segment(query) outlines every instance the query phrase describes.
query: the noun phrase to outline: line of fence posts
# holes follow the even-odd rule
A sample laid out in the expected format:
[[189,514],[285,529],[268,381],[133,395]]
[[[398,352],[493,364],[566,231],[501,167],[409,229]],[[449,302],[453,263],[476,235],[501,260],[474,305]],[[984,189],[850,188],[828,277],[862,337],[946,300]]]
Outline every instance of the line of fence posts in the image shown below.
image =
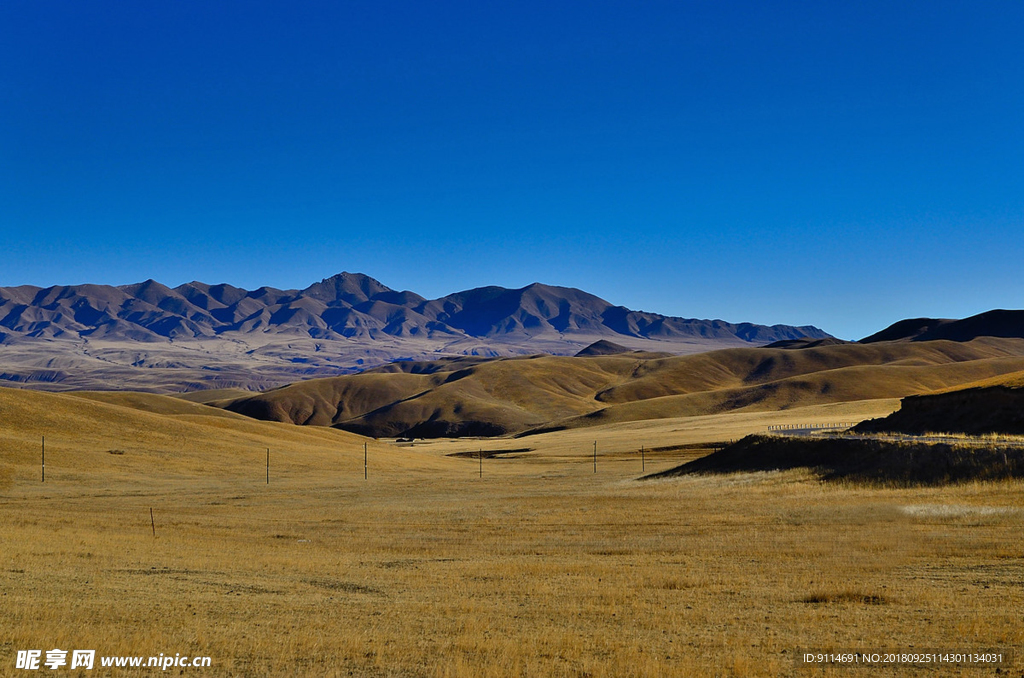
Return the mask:
[[[45,482],[45,436],[41,436],[41,482]],[[265,484],[269,485],[270,475],[270,447],[266,448],[265,480]],[[364,441],[364,480],[368,479],[368,444]],[[478,448],[478,475],[482,479],[483,461],[482,448]],[[593,442],[593,468],[595,475],[597,472],[597,441]],[[155,529],[155,516],[152,508],[150,508],[151,526],[152,533],[154,537],[156,536]],[[642,472],[645,472],[646,465],[645,456],[645,449],[642,445],[640,451],[641,452]]]
[[[41,436],[41,482],[45,482],[45,436]],[[364,480],[368,479],[368,444],[364,441]],[[269,485],[270,475],[270,450],[269,446],[266,450],[266,484]],[[597,474],[597,453],[598,441],[594,440],[593,445],[593,472]],[[646,461],[645,446],[641,445],[640,451],[641,457],[641,471],[646,472]],[[478,448],[478,475],[482,479],[482,448]],[[155,538],[155,519],[153,508],[150,508],[151,526],[152,533]],[[784,430],[788,425],[769,426],[769,430]],[[833,425],[837,427],[843,425]]]
[[[45,436],[41,436],[41,482],[45,482]],[[265,483],[269,486],[270,474],[270,448],[266,448],[266,470]],[[368,480],[368,445],[364,441],[364,480]],[[593,472],[597,474],[597,452],[598,442],[594,440],[593,447]],[[645,447],[642,445],[640,449],[641,459],[641,467],[642,473],[646,471]],[[478,451],[478,476],[482,479],[482,447]],[[788,428],[797,428],[796,426],[788,425],[776,425],[769,426],[769,430],[784,430]],[[821,426],[824,428],[836,428],[846,426],[845,424],[835,424],[837,425]]]
[[[844,423],[832,424],[790,425],[791,424],[773,425],[768,427],[768,431],[838,428],[847,428],[853,424]],[[41,436],[41,482],[45,482],[45,436]],[[364,441],[364,480],[368,480],[368,444]],[[266,448],[266,484],[269,485],[270,475],[270,448]],[[641,461],[641,471],[646,472],[646,448],[642,444],[640,449]],[[482,448],[478,448],[478,477],[482,479],[483,459]],[[598,441],[594,440],[593,445],[593,472],[597,474],[597,453]],[[155,521],[153,517],[151,507],[151,525],[155,537]]]
[[[41,482],[45,482],[45,435],[41,437]],[[270,474],[270,448],[266,448],[266,461],[265,465],[266,469],[265,482],[269,486]],[[364,480],[368,478],[368,450],[367,443],[364,442]],[[480,477],[482,477],[482,448],[480,451]],[[596,471],[596,441],[595,443],[595,473]]]
[[850,428],[856,424],[848,422],[839,422],[837,423],[815,424],[780,424],[768,426],[768,431],[799,430],[819,430],[842,429]]
[[[844,423],[820,424],[807,424],[803,425],[791,424],[770,425],[768,431],[797,430],[845,429],[855,424],[843,422]],[[41,439],[41,482],[45,482],[45,434]],[[368,479],[368,444],[364,441],[364,480]],[[270,448],[266,448],[266,484],[269,485],[270,473]],[[593,472],[597,474],[597,453],[598,441],[594,440],[593,445]],[[641,457],[641,471],[646,473],[646,463],[645,446],[641,445],[640,451]],[[478,475],[482,479],[482,463],[483,455],[481,446],[478,450]],[[155,519],[153,508],[150,508],[151,526],[152,533],[155,538]],[[1009,465],[1004,451],[1004,465]],[[714,449],[718,451],[720,447],[716,445]]]

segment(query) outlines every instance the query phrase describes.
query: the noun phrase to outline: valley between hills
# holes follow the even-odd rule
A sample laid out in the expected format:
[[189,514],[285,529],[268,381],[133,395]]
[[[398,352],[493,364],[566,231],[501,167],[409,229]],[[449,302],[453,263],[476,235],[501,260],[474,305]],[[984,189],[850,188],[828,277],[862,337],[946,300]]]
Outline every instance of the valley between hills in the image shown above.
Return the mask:
[[[537,334],[518,347],[523,353],[473,355],[472,352],[382,363],[352,374],[290,376],[269,366],[265,391],[254,358],[238,359],[237,379],[185,380],[195,366],[152,363],[151,348],[214,353],[233,341],[222,336],[144,341],[121,337],[140,366],[90,367],[77,377],[74,352],[42,369],[66,370],[48,383],[43,377],[0,389],[0,511],[4,514],[1,621],[8,650],[36,647],[96,648],[100,656],[186,652],[212,659],[205,676],[805,676],[795,657],[801,648],[862,650],[963,646],[963,649],[1014,649],[1024,644],[1019,531],[1024,528],[1024,460],[1003,438],[971,438],[971,446],[889,446],[769,433],[784,426],[933,431],[975,427],[965,433],[1013,433],[1018,422],[1024,383],[1024,321],[1003,310],[964,321],[909,321],[856,343],[828,337],[689,338],[683,351],[666,350],[673,342],[567,331]],[[3,347],[38,356],[78,340],[20,334]],[[531,341],[542,334],[571,355],[541,353]],[[899,675],[934,675],[933,667],[903,666]],[[974,475],[946,472],[948,460]],[[14,675],[13,663],[0,665],[0,675]]]

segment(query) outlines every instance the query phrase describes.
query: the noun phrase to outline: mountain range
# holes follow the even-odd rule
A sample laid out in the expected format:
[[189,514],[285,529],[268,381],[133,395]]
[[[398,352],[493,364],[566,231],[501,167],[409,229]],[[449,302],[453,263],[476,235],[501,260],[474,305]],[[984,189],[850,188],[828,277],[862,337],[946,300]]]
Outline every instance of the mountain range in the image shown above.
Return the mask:
[[264,286],[252,291],[225,284],[187,283],[172,289],[153,280],[119,287],[90,284],[46,287],[25,286],[0,288],[0,382],[55,388],[131,388],[143,390],[172,391],[227,387],[261,389],[312,377],[345,374],[399,359],[422,360],[448,355],[507,356],[536,354],[571,355],[598,340],[610,340],[631,350],[685,354],[730,347],[748,347],[801,339],[826,339],[831,336],[815,326],[764,325],[671,317],[617,306],[579,289],[535,284],[514,290],[490,285],[429,300],[411,291],[397,291],[362,273],[341,273],[299,290],[282,290]]

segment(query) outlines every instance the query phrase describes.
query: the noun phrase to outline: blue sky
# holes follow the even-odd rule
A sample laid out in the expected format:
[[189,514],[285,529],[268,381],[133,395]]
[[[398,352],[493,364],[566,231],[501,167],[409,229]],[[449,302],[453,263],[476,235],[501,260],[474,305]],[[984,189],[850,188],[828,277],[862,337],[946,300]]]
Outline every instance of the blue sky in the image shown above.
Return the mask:
[[195,279],[244,286],[302,287],[343,270],[365,272],[392,287],[434,296],[488,284],[518,287],[535,281],[583,288],[621,305],[673,315],[768,323],[815,324],[843,338],[860,338],[904,316],[960,317],[997,307],[1024,308],[1024,4],[1017,2],[403,2],[135,2],[6,0],[0,8],[0,284],[130,283],[152,277],[171,286]]

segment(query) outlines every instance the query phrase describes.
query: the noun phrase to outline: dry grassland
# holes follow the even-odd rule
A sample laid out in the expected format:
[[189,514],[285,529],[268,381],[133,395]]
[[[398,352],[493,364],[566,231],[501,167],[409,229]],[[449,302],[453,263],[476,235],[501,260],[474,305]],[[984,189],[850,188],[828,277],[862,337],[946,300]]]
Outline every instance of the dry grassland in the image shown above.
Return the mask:
[[[0,675],[14,675],[16,649],[95,649],[99,655],[208,654],[214,670],[181,669],[181,675],[286,676],[707,676],[848,675],[797,669],[792,656],[801,648],[874,649],[1022,647],[1024,484],[1012,482],[910,490],[823,483],[801,471],[635,482],[640,473],[639,445],[662,449],[647,458],[647,472],[665,469],[699,453],[692,447],[763,429],[768,423],[827,422],[842,415],[881,416],[896,406],[892,400],[803,409],[772,415],[742,413],[611,426],[500,441],[439,441],[402,447],[369,441],[369,480],[363,480],[363,439],[335,430],[259,422],[158,396],[87,398],[0,390],[0,462],[8,475],[0,494]],[[476,459],[448,455],[462,451],[527,448],[534,450],[484,459],[483,479]],[[39,483],[39,435],[47,435],[47,482]],[[271,446],[271,483],[266,485],[264,455]],[[591,456],[594,439],[599,440],[597,474]],[[114,675],[154,675],[154,668]],[[156,537],[151,532],[149,509],[154,508]],[[881,669],[871,675],[913,674]]]

